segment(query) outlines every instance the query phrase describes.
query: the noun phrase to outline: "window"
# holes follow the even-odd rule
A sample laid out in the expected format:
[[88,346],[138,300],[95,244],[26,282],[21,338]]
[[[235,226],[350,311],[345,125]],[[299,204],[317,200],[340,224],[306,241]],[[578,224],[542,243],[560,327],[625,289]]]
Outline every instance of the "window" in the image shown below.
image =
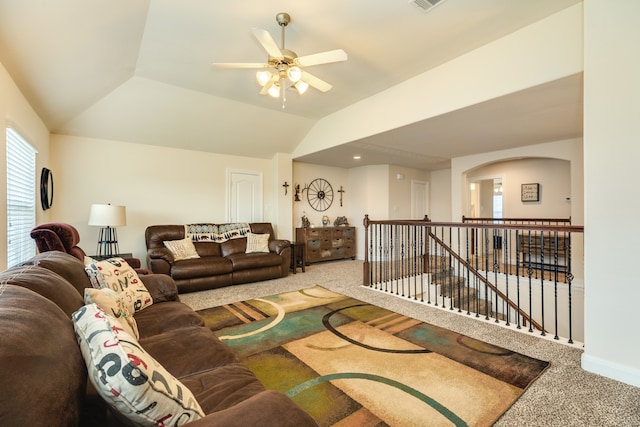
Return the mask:
[[30,236],[30,232],[35,226],[36,188],[36,167],[35,162],[36,150],[13,129],[9,127],[6,132],[7,162],[7,266],[10,267],[28,259],[36,254],[35,242]]

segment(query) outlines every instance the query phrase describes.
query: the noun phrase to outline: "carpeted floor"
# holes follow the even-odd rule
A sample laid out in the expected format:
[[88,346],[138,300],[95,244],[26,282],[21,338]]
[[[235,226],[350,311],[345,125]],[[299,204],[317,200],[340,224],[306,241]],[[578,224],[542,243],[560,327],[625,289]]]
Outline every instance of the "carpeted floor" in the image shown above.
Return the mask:
[[362,280],[362,262],[347,260],[308,265],[305,273],[291,274],[286,278],[181,295],[181,300],[196,310],[204,308],[306,288],[319,285],[331,290],[465,335],[539,359],[550,361],[551,365],[539,379],[535,381],[507,412],[496,422],[497,426],[640,426],[640,389],[584,371],[580,366],[581,348],[572,347],[503,328],[489,322],[481,321],[380,293],[361,286]]

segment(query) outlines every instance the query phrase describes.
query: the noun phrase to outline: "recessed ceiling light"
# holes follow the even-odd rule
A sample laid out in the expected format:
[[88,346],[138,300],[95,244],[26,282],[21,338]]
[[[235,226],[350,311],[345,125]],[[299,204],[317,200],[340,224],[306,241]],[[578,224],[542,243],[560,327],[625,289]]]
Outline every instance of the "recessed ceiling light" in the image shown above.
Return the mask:
[[360,160],[361,158],[361,156],[360,155],[357,155],[353,156],[353,159],[356,160]]

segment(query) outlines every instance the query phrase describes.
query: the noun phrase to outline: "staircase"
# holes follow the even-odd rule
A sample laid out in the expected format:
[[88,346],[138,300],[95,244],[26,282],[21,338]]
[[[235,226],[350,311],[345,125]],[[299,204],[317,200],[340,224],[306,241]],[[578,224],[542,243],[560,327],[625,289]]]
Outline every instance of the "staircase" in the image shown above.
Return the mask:
[[492,307],[492,302],[484,299],[473,286],[467,286],[466,278],[456,275],[455,270],[450,264],[450,259],[446,257],[442,257],[430,256],[425,270],[430,276],[431,284],[437,286],[437,291],[436,295],[439,297],[435,304],[445,307],[457,308],[459,312],[476,313],[476,316],[483,316],[496,317],[503,320],[507,317],[500,313],[494,313]]

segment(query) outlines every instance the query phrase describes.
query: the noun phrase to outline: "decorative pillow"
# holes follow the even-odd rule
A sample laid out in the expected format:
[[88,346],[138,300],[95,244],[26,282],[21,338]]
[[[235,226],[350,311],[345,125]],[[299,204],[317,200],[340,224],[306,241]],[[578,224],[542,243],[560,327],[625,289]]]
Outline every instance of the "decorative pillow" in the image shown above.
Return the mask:
[[269,252],[268,244],[269,240],[270,234],[261,234],[247,233],[247,240],[246,253],[265,252]]
[[105,312],[117,319],[122,326],[124,330],[133,336],[138,340],[139,334],[136,321],[133,316],[135,310],[134,305],[135,301],[135,297],[130,289],[125,290],[119,294],[113,290],[108,288],[99,289],[85,288],[84,293],[84,300],[85,304],[90,304],[94,303]]
[[117,320],[108,315],[95,304],[90,304],[84,306],[73,314],[74,327],[79,345],[87,366],[91,382],[104,400],[114,409],[137,425],[152,426],[164,425],[179,426],[196,420],[204,416],[203,411],[190,390],[174,377],[142,348],[133,337],[120,328]]
[[166,248],[170,250],[173,256],[175,261],[187,259],[200,258],[196,250],[192,240],[188,237],[180,240],[162,241]]
[[139,278],[135,270],[123,259],[117,257],[102,261],[97,261],[87,257],[85,259],[85,270],[94,288],[110,288],[119,294],[125,290],[130,289],[135,299],[134,304],[135,313],[153,304],[153,300],[149,292]]

